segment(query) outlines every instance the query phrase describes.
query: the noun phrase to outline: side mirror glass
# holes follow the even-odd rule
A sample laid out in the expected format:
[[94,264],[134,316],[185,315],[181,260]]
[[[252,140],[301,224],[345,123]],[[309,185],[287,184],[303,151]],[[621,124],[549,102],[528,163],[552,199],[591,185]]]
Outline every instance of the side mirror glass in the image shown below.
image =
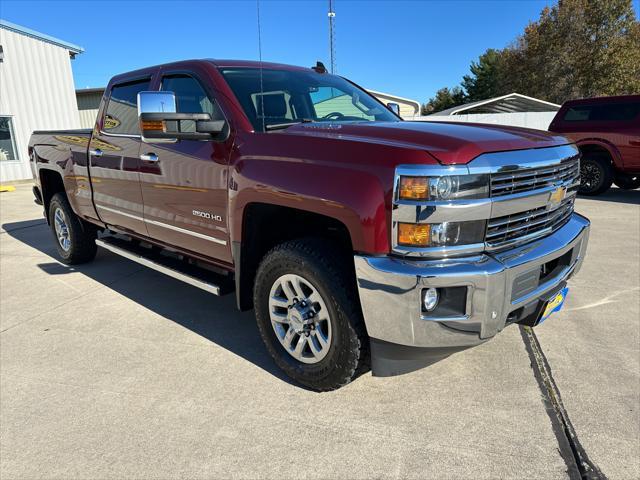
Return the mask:
[[138,93],[138,114],[145,113],[177,113],[175,95],[173,92],[161,91],[143,91]]
[[388,109],[394,113],[398,116],[400,116],[400,106],[398,103],[390,102],[387,104]]

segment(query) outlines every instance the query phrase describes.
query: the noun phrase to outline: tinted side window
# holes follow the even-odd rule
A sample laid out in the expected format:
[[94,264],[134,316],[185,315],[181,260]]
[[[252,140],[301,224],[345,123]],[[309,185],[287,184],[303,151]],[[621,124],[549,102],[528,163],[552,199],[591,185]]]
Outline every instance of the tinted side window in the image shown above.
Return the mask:
[[619,103],[604,105],[585,105],[572,107],[568,109],[564,116],[564,120],[569,122],[590,121],[606,122],[607,121],[630,121],[635,119],[640,113],[640,101],[633,103]]
[[186,75],[175,75],[163,77],[161,90],[174,92],[176,99],[177,113],[210,113],[212,120],[223,120],[224,118],[219,108],[215,102],[211,100],[199,82],[193,77]]
[[586,106],[580,106],[578,107],[573,107],[569,108],[566,112],[563,120],[572,122],[579,121],[589,121],[590,112],[592,107]]
[[150,83],[150,79],[131,82],[116,85],[112,88],[110,97],[103,123],[103,130],[108,133],[139,135],[140,133],[138,120],[137,103],[137,94],[141,91],[149,90]]

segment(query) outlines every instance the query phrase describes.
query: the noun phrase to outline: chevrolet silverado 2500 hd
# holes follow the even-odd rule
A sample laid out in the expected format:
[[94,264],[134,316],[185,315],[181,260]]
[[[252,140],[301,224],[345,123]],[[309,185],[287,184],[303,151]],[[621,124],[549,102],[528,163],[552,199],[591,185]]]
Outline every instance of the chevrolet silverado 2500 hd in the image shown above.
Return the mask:
[[321,64],[313,68],[228,60],[193,60],[147,68],[113,77],[105,92],[93,130],[35,131],[29,145],[35,179],[36,202],[42,204],[62,261],[68,264],[92,261],[99,246],[215,294],[234,290],[239,310],[254,308],[260,334],[272,358],[290,377],[316,390],[340,388],[370,366],[375,376],[404,373],[490,339],[509,324],[537,325],[562,304],[568,279],[580,268],[587,248],[589,220],[573,212],[579,180],[579,151],[566,138],[545,132],[500,126],[402,121],[391,110],[349,80],[326,73]]

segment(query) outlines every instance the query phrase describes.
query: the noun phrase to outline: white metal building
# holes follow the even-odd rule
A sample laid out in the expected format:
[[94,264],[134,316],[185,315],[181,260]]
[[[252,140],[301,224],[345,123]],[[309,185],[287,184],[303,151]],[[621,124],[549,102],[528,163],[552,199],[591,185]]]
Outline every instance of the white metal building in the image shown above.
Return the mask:
[[80,119],[81,128],[92,128],[94,127],[100,104],[105,88],[88,88],[84,89],[80,89],[76,90],[76,96]]
[[67,129],[80,128],[80,124],[71,65],[71,60],[78,54],[83,52],[83,48],[0,19],[0,182],[32,178],[27,149],[30,134],[34,130],[47,129]]
[[400,108],[400,116],[406,119],[419,115],[421,109],[421,105],[418,101],[402,97],[395,95],[367,89],[367,91],[374,96],[380,101],[386,104],[389,103],[397,103]]

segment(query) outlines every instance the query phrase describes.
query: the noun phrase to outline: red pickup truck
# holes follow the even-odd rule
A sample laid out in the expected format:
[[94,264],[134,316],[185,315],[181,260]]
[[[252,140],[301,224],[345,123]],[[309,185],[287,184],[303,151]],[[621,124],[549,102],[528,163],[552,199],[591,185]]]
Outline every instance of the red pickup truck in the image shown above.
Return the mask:
[[566,136],[576,143],[582,155],[581,168],[581,185],[578,192],[585,195],[598,195],[608,190],[612,183],[625,190],[640,188],[640,95],[623,96],[582,99],[565,102],[550,124],[549,130]]
[[346,79],[326,73],[321,64],[313,68],[230,60],[193,60],[147,68],[113,77],[106,89],[93,131],[34,131],[29,146],[35,180],[35,201],[43,205],[61,260],[69,265],[93,260],[98,246],[215,294],[234,291],[239,310],[255,309],[258,328],[271,357],[289,376],[312,389],[329,390],[344,385],[371,366],[374,375],[385,376],[410,371],[490,339],[510,324],[536,325],[563,304],[567,280],[580,268],[587,248],[589,220],[573,212],[579,180],[579,150],[564,137],[533,130],[483,125],[402,121],[392,110]]

